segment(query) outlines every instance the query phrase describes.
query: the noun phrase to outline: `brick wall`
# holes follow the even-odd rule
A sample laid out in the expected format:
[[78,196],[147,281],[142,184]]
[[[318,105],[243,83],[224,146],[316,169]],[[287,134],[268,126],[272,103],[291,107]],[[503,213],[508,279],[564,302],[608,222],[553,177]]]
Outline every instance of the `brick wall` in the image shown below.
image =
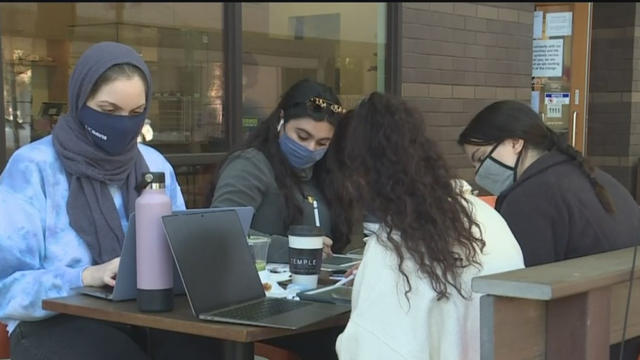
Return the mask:
[[593,6],[590,78],[590,92],[589,115],[587,121],[587,154],[593,162],[619,180],[633,192],[636,180],[636,165],[640,152],[640,45],[640,22],[640,6],[634,3],[596,3]]
[[473,180],[473,170],[462,150],[456,143],[457,137],[462,129],[479,110],[494,101],[505,99],[517,99],[528,103],[530,99],[531,75],[533,3],[403,3],[402,96],[423,113],[427,126],[428,136],[438,141],[451,167],[463,178],[469,181]]

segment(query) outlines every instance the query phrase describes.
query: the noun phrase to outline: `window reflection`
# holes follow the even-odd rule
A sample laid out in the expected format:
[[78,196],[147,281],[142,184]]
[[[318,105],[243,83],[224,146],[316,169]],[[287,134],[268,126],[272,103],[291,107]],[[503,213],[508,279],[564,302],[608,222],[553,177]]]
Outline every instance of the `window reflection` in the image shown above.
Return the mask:
[[[141,54],[150,68],[153,81],[153,92],[147,119],[139,140],[161,151],[173,162],[172,155],[193,154],[228,151],[228,145],[222,113],[223,90],[222,51],[222,3],[0,3],[3,66],[4,70],[3,89],[5,97],[5,134],[8,157],[19,147],[48,135],[62,112],[66,111],[68,79],[80,55],[92,44],[102,41],[117,41],[131,46]],[[174,163],[188,207],[202,205],[209,187],[199,184],[211,181],[212,164],[200,164],[196,160]]]
[[307,77],[320,81],[334,88],[346,108],[352,107],[365,95],[375,90],[384,91],[384,62],[386,34],[386,3],[243,3],[242,14],[244,55],[243,60],[243,134],[248,134],[260,119],[264,119],[277,103],[282,92],[300,79]]
[[[188,207],[208,206],[207,197],[222,153],[229,150],[229,135],[226,130],[223,108],[224,83],[222,37],[222,3],[37,3],[0,3],[4,103],[7,156],[20,146],[48,135],[62,112],[66,112],[68,80],[74,65],[81,54],[93,43],[108,40],[122,42],[138,50],[149,66],[153,79],[153,93],[145,128],[138,139],[163,153],[174,166]],[[386,3],[242,3],[243,54],[243,111],[241,119],[242,132],[245,136],[275,107],[283,91],[302,78],[309,77],[333,87],[346,108],[352,107],[365,95],[375,90],[384,91],[384,75],[386,27]]]

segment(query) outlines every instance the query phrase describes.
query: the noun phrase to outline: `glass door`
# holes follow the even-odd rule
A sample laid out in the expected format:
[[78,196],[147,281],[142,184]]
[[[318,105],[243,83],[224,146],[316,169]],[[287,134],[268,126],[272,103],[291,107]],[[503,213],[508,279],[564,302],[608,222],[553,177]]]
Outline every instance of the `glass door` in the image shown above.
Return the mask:
[[591,3],[543,3],[536,5],[534,14],[533,37],[532,86],[531,107],[540,114],[546,125],[565,136],[566,140],[580,151],[585,152],[585,117],[587,109],[588,72],[590,52],[589,46],[591,23]]

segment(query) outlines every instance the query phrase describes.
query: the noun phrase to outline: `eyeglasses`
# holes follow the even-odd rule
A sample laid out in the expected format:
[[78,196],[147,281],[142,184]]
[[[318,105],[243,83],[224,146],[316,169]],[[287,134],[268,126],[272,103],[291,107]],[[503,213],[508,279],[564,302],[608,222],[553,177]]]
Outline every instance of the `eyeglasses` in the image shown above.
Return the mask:
[[328,109],[337,114],[342,114],[346,113],[346,109],[341,106],[337,104],[332,103],[322,98],[316,97],[311,97],[307,102],[313,106],[317,111],[322,111]]

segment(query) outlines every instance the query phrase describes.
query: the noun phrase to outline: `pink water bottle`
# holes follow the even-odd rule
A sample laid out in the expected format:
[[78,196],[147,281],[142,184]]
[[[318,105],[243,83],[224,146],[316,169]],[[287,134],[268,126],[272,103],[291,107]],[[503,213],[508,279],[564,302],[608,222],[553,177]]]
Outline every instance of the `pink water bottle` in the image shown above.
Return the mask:
[[151,312],[171,311],[173,307],[173,261],[168,242],[164,232],[161,217],[172,213],[171,201],[165,191],[165,177],[163,172],[148,172],[143,174],[143,181],[141,185],[145,188],[135,202],[137,285],[137,304],[140,311]]

